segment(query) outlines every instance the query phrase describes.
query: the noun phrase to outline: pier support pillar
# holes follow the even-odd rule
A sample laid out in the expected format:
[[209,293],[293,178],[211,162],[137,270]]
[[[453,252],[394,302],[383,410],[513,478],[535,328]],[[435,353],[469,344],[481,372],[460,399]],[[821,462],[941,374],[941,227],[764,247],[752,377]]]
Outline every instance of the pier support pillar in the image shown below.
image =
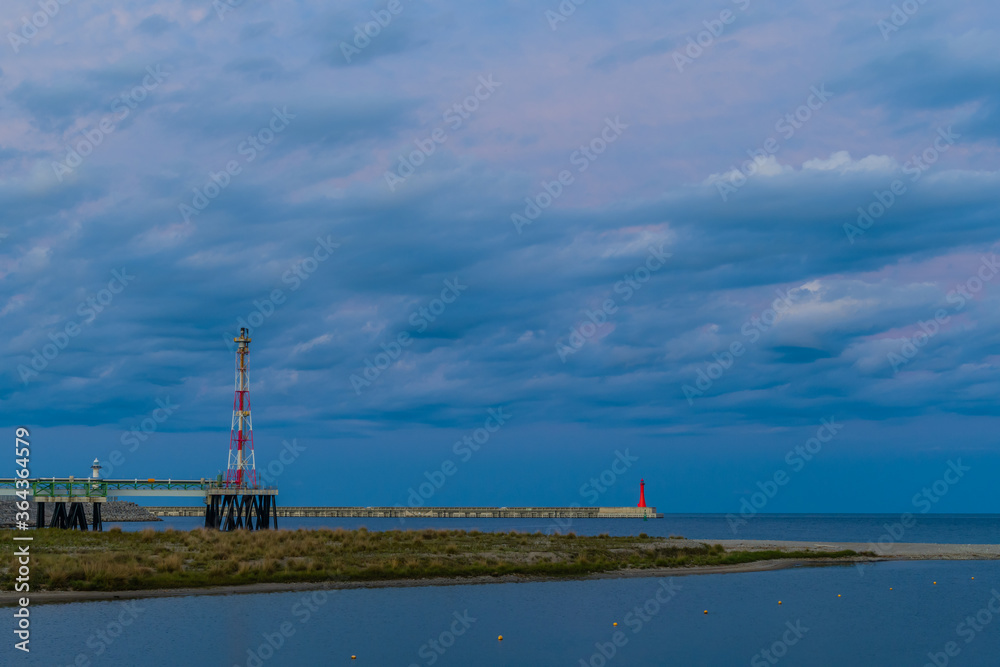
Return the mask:
[[103,532],[103,524],[101,512],[101,507],[102,503],[94,502],[92,505],[92,530],[96,532]]
[[65,505],[65,503],[57,502],[54,507],[50,523],[50,527],[55,528],[60,528],[64,529],[67,528],[67,515]]
[[206,506],[205,527],[224,531],[241,530],[263,530],[270,529],[273,516],[273,527],[277,529],[277,517],[273,497],[269,495],[247,494],[245,495],[215,495],[209,496]]
[[220,529],[221,516],[220,511],[220,503],[221,497],[217,495],[213,495],[208,497],[206,505],[205,522],[205,528],[215,529],[216,530]]
[[[67,503],[61,502],[57,502],[53,511],[49,527],[64,529],[78,529],[84,531],[88,531],[88,524],[85,513],[83,503],[79,502],[75,502],[69,503],[69,509],[67,510]],[[44,510],[39,503],[38,525],[44,525]],[[95,531],[99,523],[99,519],[95,521]]]
[[38,502],[37,505],[36,524],[36,528],[45,528],[46,519],[45,514],[45,502]]
[[76,529],[78,528],[83,531],[88,531],[88,525],[83,507],[83,503],[75,502],[71,504],[67,520],[68,525],[67,527],[71,529]]

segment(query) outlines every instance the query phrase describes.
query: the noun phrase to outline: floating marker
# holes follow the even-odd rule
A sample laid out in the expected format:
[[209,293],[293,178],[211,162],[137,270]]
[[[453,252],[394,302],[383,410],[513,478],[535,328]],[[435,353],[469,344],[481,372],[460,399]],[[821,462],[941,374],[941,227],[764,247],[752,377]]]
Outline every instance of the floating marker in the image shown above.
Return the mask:
[[935,585],[938,583],[936,581],[932,583]]
[[782,601],[778,601],[778,604],[781,605],[782,603]]
[[355,660],[356,659],[356,655],[352,655],[351,658],[353,660]]
[[503,636],[501,635],[498,636],[498,641],[502,641],[503,640]]
[[708,610],[704,610],[704,614],[708,614]]
[[617,626],[618,624],[619,623],[615,622],[614,621],[613,626]]
[[838,594],[838,597],[841,597],[841,594]]

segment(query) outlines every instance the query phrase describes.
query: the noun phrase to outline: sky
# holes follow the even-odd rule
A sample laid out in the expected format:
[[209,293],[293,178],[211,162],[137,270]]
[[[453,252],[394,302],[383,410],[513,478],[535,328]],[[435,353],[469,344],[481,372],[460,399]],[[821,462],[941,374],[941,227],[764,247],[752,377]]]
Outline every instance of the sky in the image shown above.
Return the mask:
[[216,0],[65,2],[11,0],[0,11],[0,329],[2,429],[30,428],[33,475],[86,475],[95,456],[114,478],[212,478],[226,467],[234,385],[234,335],[248,328],[256,466],[285,505],[635,505],[644,478],[648,502],[662,512],[999,512],[992,476],[1000,462],[996,397],[1000,391],[1000,262],[998,245],[1000,102],[999,6],[983,0],[962,3],[724,0],[709,3],[529,1],[470,3],[412,0],[343,3]]

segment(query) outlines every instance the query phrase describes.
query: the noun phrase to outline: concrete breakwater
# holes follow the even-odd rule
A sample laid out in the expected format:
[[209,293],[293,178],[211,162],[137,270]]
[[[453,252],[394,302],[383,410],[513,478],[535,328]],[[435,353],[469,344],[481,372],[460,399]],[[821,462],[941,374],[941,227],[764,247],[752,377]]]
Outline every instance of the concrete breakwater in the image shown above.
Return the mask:
[[[412,507],[279,507],[277,511],[278,517],[395,518],[613,518],[651,519],[664,517],[653,507],[443,507],[416,508]],[[160,517],[191,517],[204,516],[205,510],[203,506],[185,507],[146,507],[150,512]]]
[[[102,502],[101,514],[103,522],[123,522],[162,521],[159,517],[133,502],[123,501]],[[14,527],[16,523],[16,515],[18,511],[16,507],[16,500],[0,500],[0,527]],[[29,501],[29,515],[28,526],[34,527],[37,515],[37,503]],[[85,515],[89,524],[93,522],[91,502],[83,503]],[[46,507],[46,519],[52,516],[55,503],[47,502]],[[204,514],[203,508],[200,514]]]

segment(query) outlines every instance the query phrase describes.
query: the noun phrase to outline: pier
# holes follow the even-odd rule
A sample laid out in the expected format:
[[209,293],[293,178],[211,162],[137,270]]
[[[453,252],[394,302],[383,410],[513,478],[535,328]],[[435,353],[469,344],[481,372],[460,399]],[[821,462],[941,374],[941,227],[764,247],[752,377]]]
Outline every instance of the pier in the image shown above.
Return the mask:
[[[35,527],[78,528],[86,531],[89,525],[85,518],[83,504],[91,503],[92,529],[96,531],[104,530],[100,507],[111,497],[196,497],[204,499],[204,506],[191,508],[196,513],[185,516],[201,516],[205,518],[205,527],[221,530],[247,529],[252,530],[277,528],[276,488],[251,488],[203,478],[195,480],[154,479],[103,479],[96,477],[78,478],[0,478],[0,497],[14,496],[37,502]],[[50,521],[46,521],[46,504],[54,505]]]
[[[662,518],[664,514],[658,514],[655,507],[432,507],[422,508],[386,506],[380,507],[317,506],[313,507],[283,507],[275,509],[277,516],[284,518],[302,517],[311,518],[520,518],[598,518],[605,519],[618,518],[643,519]],[[204,517],[205,509],[197,507],[145,507],[153,514],[160,517]]]

